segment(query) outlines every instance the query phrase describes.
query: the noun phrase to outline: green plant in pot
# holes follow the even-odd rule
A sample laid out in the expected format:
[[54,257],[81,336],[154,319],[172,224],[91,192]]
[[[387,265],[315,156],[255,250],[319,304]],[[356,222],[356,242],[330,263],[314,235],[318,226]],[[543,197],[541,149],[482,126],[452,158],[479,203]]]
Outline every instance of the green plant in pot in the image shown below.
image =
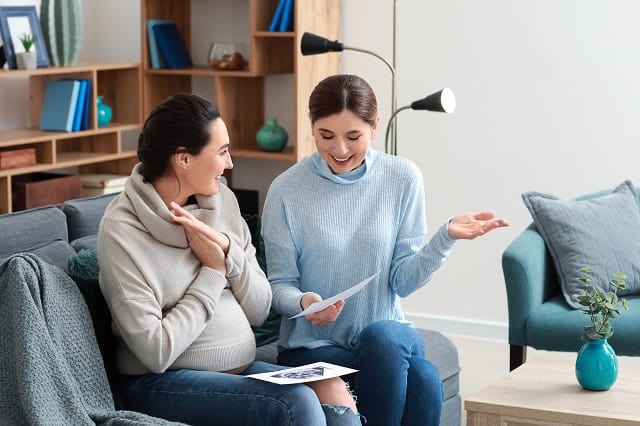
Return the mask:
[[617,297],[618,290],[626,288],[626,274],[615,272],[607,287],[608,291],[602,291],[598,287],[591,285],[591,275],[593,271],[586,266],[580,270],[582,274],[578,279],[584,284],[582,287],[584,294],[578,297],[578,301],[582,308],[583,312],[589,316],[591,324],[584,327],[583,337],[584,343],[580,349],[576,361],[576,377],[583,388],[591,390],[607,390],[616,382],[618,371],[618,363],[617,356],[608,341],[615,331],[610,321],[620,314],[622,310],[628,310],[628,305],[626,299]]
[[35,69],[37,66],[37,58],[35,50],[31,50],[37,40],[36,35],[27,33],[19,36],[19,40],[24,48],[24,52],[21,52],[16,55],[16,61],[19,69]]
[[19,39],[25,51],[26,52],[30,52],[31,49],[37,40],[37,37],[33,34],[24,34],[19,37]]

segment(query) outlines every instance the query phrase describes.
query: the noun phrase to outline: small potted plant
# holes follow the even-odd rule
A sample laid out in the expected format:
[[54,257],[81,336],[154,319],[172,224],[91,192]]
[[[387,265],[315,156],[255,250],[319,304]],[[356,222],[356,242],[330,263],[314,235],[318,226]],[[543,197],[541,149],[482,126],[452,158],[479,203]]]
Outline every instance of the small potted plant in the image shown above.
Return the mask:
[[37,58],[36,54],[35,49],[32,50],[38,38],[33,34],[23,34],[18,38],[24,48],[24,52],[21,52],[16,55],[16,59],[19,69],[36,69],[37,65]]
[[589,267],[581,268],[582,275],[578,279],[584,284],[582,287],[584,294],[578,297],[578,301],[582,308],[583,312],[589,316],[591,324],[584,327],[583,338],[585,342],[579,351],[576,361],[576,374],[578,381],[585,389],[594,390],[605,390],[610,388],[617,379],[618,366],[617,355],[607,340],[613,335],[614,330],[610,320],[620,314],[622,310],[628,310],[628,305],[626,299],[617,297],[618,290],[626,288],[626,275],[619,272],[614,273],[608,284],[608,291],[603,291],[591,285],[591,276],[593,272]]

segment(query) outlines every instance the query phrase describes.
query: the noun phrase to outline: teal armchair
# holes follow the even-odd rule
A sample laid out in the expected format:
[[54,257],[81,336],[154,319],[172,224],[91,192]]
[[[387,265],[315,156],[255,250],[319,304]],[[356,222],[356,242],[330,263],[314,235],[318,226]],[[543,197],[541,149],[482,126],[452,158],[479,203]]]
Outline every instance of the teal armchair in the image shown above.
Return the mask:
[[[510,359],[510,370],[515,369],[526,361],[526,347],[544,350],[570,352],[577,352],[583,343],[581,339],[583,327],[589,324],[589,319],[581,310],[570,307],[566,302],[561,291],[553,261],[543,239],[533,222],[504,250],[502,258],[502,265],[508,304]],[[640,355],[640,296],[627,297],[629,304],[629,310],[611,321],[616,333],[608,340],[618,355]],[[584,199],[600,196],[604,192],[598,192],[579,198]]]

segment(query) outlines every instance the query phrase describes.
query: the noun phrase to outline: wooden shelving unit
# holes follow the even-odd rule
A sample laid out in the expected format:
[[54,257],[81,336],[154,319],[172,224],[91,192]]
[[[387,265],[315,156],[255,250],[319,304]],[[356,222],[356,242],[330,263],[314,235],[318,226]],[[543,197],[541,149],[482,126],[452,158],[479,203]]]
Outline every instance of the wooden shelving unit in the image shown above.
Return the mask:
[[[307,104],[309,95],[319,80],[328,75],[340,72],[341,64],[339,53],[303,57],[299,51],[300,39],[305,31],[313,32],[332,39],[340,39],[341,15],[341,0],[294,0],[294,32],[269,32],[268,27],[279,0],[242,0],[236,3],[222,0],[141,0],[141,19],[142,41],[143,109],[145,117],[162,99],[179,92],[192,92],[192,77],[210,78],[216,103],[227,126],[231,142],[231,153],[233,157],[296,162],[311,153],[314,148],[309,129]],[[170,19],[175,22],[187,47],[191,52],[193,44],[204,40],[193,40],[194,34],[202,34],[199,28],[194,27],[194,16],[200,18],[203,8],[224,15],[225,21],[233,22],[235,27],[248,28],[248,34],[243,34],[241,42],[248,40],[249,54],[249,69],[241,71],[219,71],[209,67],[197,66],[193,68],[176,70],[151,68],[147,39],[147,19]],[[265,123],[265,85],[265,78],[277,74],[290,74],[294,95],[289,109],[296,129],[289,136],[289,145],[281,153],[268,153],[261,150],[255,140],[256,133]],[[243,173],[235,168],[233,173]]]
[[[136,152],[122,150],[122,132],[138,129],[141,125],[142,113],[141,68],[139,64],[124,63],[120,64],[112,63],[44,68],[30,71],[18,70],[0,70],[0,78],[5,79],[27,78],[29,82],[30,116],[30,128],[16,129],[0,129],[0,150],[27,148],[36,148],[36,164],[29,167],[0,170],[0,214],[12,212],[12,181],[13,177],[36,172],[53,171],[58,169],[77,168],[78,173],[112,173],[129,174],[137,159]],[[37,130],[47,81],[59,79],[88,79],[92,81],[90,130],[72,132],[54,132]],[[98,95],[104,96],[104,101],[113,108],[113,120],[108,126],[98,127],[97,122],[96,100]]]

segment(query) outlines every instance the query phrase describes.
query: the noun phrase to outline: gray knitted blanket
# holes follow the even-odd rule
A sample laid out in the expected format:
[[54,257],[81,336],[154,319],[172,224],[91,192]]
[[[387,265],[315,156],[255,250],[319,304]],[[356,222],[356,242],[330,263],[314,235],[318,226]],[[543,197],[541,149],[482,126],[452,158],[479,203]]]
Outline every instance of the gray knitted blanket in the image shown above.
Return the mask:
[[32,254],[18,254],[5,259],[0,266],[0,424],[23,425],[160,425],[177,424],[129,411],[116,411],[88,309],[80,292],[72,279],[60,269],[44,262]]

